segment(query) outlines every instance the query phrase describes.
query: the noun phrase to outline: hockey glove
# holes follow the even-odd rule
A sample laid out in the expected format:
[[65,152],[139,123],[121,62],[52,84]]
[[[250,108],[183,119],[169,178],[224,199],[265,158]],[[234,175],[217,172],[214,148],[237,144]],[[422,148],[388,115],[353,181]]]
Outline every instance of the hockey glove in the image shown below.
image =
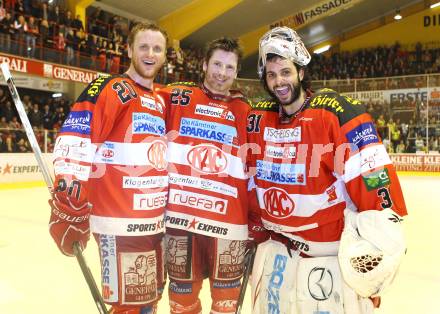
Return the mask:
[[87,202],[79,208],[72,206],[69,201],[65,199],[61,202],[61,198],[54,194],[52,199],[48,200],[51,207],[51,215],[49,225],[49,232],[62,253],[68,256],[74,256],[73,247],[73,242],[78,242],[82,250],[84,250],[90,237],[89,221],[90,209]]

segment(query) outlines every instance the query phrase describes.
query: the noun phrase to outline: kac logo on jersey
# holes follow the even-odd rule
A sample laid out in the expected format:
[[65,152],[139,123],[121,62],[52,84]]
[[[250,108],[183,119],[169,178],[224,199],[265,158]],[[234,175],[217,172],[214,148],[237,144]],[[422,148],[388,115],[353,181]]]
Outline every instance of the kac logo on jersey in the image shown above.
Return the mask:
[[160,171],[165,170],[167,166],[166,155],[166,150],[167,148],[165,143],[161,141],[153,141],[147,153],[148,159],[151,164],[155,169]]
[[282,189],[276,188],[270,188],[264,192],[263,196],[263,200],[265,208],[268,214],[273,217],[278,218],[284,218],[290,216],[293,211],[295,206],[294,202],[287,192]]
[[224,152],[220,149],[212,145],[205,145],[201,144],[194,147],[189,151],[187,156],[187,160],[190,166],[194,169],[203,173],[210,174],[217,174],[222,172],[226,169],[228,165],[228,161],[226,156]]
[[350,131],[345,135],[350,143],[355,145],[355,150],[360,149],[365,146],[372,143],[377,143],[380,141],[373,123],[369,122],[359,125]]
[[165,123],[163,119],[159,117],[146,113],[133,112],[132,120],[133,118],[132,127],[132,134],[148,134],[161,135],[165,135]]
[[90,135],[90,126],[92,118],[92,112],[87,110],[83,111],[71,111],[68,116],[66,120],[65,120],[61,129],[61,132],[73,132],[81,134]]
[[225,125],[218,123],[202,121],[196,119],[182,118],[179,133],[182,136],[192,137],[195,138],[213,141],[229,145],[238,145],[237,138],[237,131],[235,127]]

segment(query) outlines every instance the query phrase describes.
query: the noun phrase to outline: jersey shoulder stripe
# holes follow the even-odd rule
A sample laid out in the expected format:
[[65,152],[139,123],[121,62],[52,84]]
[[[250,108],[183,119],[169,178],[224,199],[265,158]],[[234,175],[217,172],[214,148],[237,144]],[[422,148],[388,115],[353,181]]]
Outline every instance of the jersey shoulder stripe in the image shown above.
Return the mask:
[[117,77],[121,77],[119,75],[113,76],[106,74],[102,75],[101,75],[92,81],[87,87],[80,95],[77,100],[77,103],[87,101],[91,103],[96,104],[98,98],[100,94],[104,89],[107,84],[113,79]]
[[172,86],[177,86],[181,85],[186,86],[191,86],[195,87],[199,86],[194,82],[188,81],[183,81],[179,82],[176,82],[170,83],[166,85],[167,87]]
[[348,122],[354,118],[366,112],[365,105],[360,101],[338,93],[334,90],[327,88],[319,90],[309,99],[308,108],[317,109],[323,109],[331,112],[336,115],[338,119],[341,126]]

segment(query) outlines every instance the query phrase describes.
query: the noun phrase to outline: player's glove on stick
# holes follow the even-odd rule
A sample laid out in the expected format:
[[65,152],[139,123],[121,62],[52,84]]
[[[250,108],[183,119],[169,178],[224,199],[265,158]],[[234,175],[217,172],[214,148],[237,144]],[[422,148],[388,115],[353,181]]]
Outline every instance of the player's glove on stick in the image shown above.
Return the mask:
[[53,193],[53,198],[48,201],[51,207],[51,213],[49,225],[49,232],[62,253],[68,256],[74,256],[73,247],[73,242],[78,242],[82,249],[84,250],[90,237],[89,221],[90,209],[87,203],[80,207],[73,206],[66,198],[62,202],[62,198]]

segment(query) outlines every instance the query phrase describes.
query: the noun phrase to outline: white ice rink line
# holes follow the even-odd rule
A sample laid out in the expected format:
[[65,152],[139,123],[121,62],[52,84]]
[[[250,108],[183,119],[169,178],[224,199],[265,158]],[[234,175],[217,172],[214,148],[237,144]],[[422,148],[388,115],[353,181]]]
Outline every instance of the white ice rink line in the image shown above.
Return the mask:
[[[49,235],[47,225],[49,214],[49,208],[47,204],[48,194],[46,188],[28,188],[30,189],[0,190],[0,314],[22,314],[26,313],[43,314],[93,314],[98,313],[93,302],[75,259],[66,257],[60,254]],[[437,241],[440,231],[440,209],[437,198],[440,192],[440,177],[414,177],[402,176],[401,182],[409,213],[405,223],[407,232],[408,252],[397,278],[389,292],[384,296],[381,307],[376,313],[385,314],[436,314],[440,313],[440,255]],[[99,274],[97,249],[94,241],[90,241],[85,255],[97,279]],[[204,313],[208,313],[210,303],[209,288],[206,284],[200,296],[204,306]],[[166,293],[159,305],[159,313],[169,313]],[[250,313],[249,297],[250,288],[246,297],[245,306],[242,313]]]

